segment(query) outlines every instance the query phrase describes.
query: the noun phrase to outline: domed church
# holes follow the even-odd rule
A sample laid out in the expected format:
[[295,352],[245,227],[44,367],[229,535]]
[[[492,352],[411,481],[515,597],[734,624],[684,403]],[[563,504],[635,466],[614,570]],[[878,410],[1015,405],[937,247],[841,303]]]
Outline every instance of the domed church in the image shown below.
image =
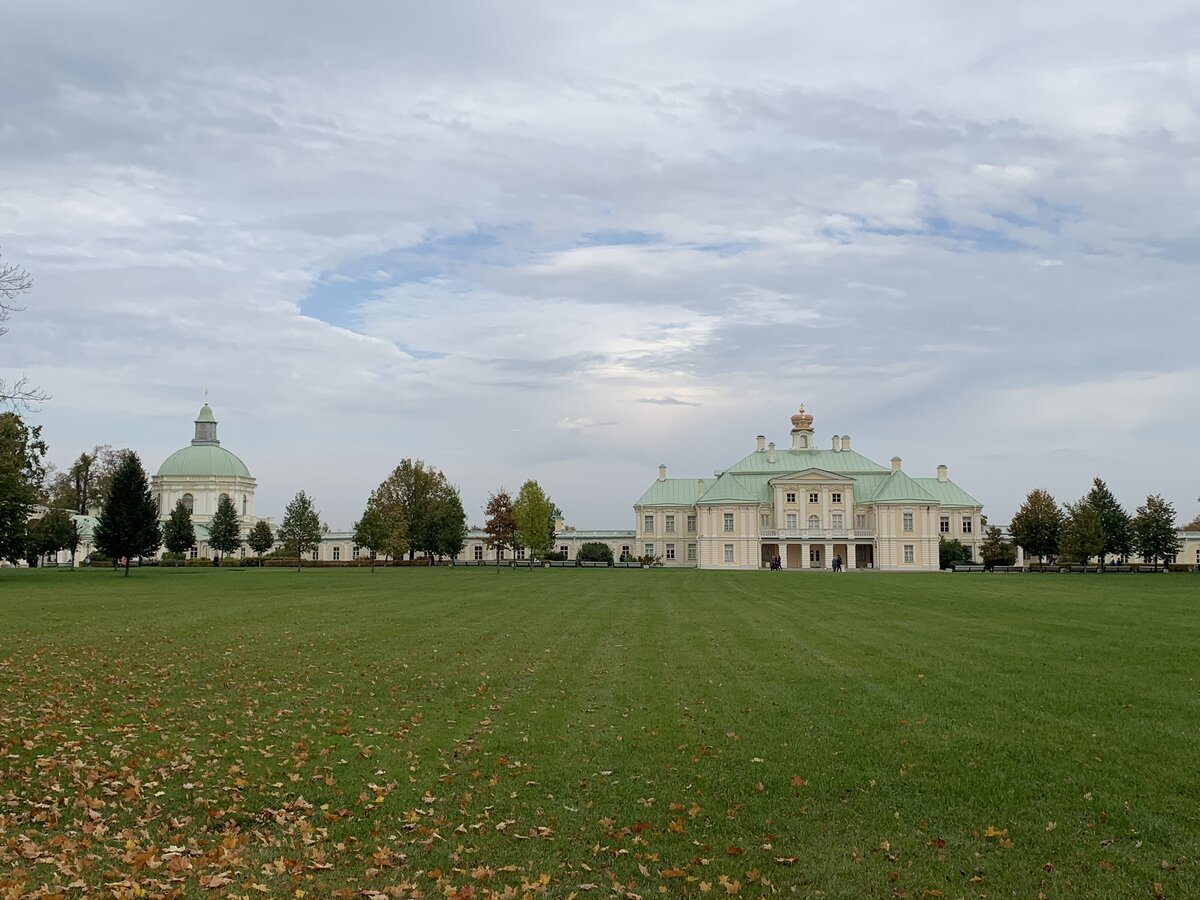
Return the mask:
[[217,421],[210,406],[205,402],[197,416],[194,437],[189,445],[168,456],[151,480],[152,490],[157,499],[160,517],[166,519],[180,499],[189,510],[196,527],[198,549],[202,551],[208,532],[204,526],[216,511],[220,496],[226,495],[231,499],[240,518],[244,534],[255,523],[254,504],[256,481],[240,458],[220,445],[217,435]]

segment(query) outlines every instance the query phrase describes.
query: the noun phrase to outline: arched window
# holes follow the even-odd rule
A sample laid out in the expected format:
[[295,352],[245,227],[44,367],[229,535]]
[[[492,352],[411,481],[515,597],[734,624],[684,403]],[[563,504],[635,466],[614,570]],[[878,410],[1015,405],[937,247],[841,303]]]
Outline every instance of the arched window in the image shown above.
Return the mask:
[[808,528],[811,530],[816,530],[820,528],[820,522],[819,517],[815,515],[808,516]]
[[183,505],[190,515],[194,508],[194,496],[190,493],[184,493],[181,498]]
[[247,515],[247,495],[244,494],[242,498],[242,514],[243,516]]

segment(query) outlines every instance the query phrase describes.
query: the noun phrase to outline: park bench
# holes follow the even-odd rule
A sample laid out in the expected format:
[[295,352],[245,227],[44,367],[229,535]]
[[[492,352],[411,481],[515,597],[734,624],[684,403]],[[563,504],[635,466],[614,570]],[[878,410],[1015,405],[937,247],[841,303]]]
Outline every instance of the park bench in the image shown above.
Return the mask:
[[581,567],[608,567],[609,563],[602,561],[582,561],[577,564]]
[[1023,574],[1025,571],[1024,567],[1020,566],[994,566],[992,572],[1004,574]]
[[573,560],[551,560],[546,563],[547,567],[576,567],[576,562]]
[[470,559],[458,560],[457,559],[452,561],[452,566],[456,567],[465,566],[478,566],[484,564],[483,560]]
[[612,565],[617,568],[642,568],[642,563],[635,561],[617,561]]
[[528,559],[522,560],[518,559],[511,562],[514,567],[524,567],[529,568],[533,567],[535,561]]
[[985,567],[981,565],[954,565],[951,570],[956,573],[960,572],[973,573],[982,573],[985,571]]
[[1120,565],[1110,565],[1105,568],[1105,572],[1110,573],[1131,573],[1136,571],[1133,567]]

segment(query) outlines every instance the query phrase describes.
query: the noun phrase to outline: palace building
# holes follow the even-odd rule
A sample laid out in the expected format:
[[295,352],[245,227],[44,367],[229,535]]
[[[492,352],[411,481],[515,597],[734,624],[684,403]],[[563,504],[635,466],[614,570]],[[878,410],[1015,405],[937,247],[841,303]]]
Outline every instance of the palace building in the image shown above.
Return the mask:
[[949,479],[946,465],[937,467],[936,477],[913,477],[903,471],[901,457],[892,457],[889,467],[878,464],[852,449],[849,435],[833,435],[828,449],[817,449],[813,416],[802,407],[791,418],[790,446],[782,450],[759,434],[755,450],[728,468],[717,470],[711,478],[667,478],[666,466],[660,466],[658,477],[634,504],[637,553],[661,557],[664,565],[719,569],[749,569],[769,567],[775,558],[784,570],[830,569],[838,559],[845,568],[899,571],[936,571],[939,567],[939,538],[957,538],[978,557],[976,548],[982,540],[981,504]]

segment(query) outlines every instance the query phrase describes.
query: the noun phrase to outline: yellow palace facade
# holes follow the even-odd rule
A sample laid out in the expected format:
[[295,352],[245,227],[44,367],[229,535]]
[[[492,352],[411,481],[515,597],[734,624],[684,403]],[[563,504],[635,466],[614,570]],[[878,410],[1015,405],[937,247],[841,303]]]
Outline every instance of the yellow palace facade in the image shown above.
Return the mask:
[[982,505],[948,478],[947,466],[939,466],[934,477],[912,477],[903,470],[901,457],[893,457],[886,467],[853,450],[849,435],[832,435],[829,448],[817,448],[813,416],[801,408],[791,419],[790,445],[782,450],[759,434],[754,452],[708,478],[667,478],[666,466],[660,466],[658,477],[634,504],[637,552],[661,557],[664,565],[719,569],[752,569],[770,567],[773,561],[787,570],[873,569],[895,571],[936,571],[939,566],[938,539],[959,539],[978,558],[977,546],[982,540]]

